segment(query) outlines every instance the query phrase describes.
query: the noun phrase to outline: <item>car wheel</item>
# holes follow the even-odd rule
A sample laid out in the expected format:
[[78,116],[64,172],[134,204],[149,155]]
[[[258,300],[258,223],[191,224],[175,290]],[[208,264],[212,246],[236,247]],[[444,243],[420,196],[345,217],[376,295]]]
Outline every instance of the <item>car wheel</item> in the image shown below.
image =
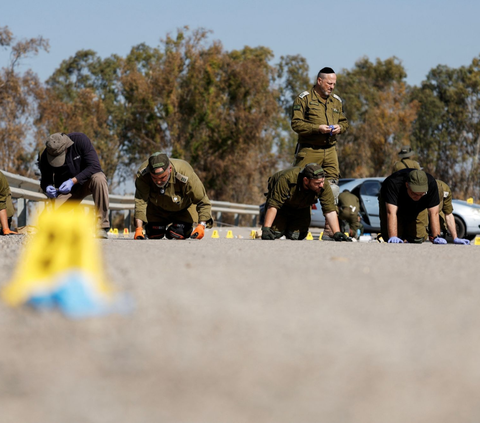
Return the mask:
[[458,238],[465,238],[466,232],[465,224],[461,218],[457,216],[454,216],[455,220],[456,229]]

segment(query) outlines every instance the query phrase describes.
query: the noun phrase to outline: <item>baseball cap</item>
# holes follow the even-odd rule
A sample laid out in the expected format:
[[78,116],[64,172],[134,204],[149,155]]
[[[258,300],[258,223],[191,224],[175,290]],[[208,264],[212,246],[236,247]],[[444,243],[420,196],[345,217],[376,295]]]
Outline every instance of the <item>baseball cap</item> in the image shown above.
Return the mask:
[[50,165],[54,167],[59,167],[63,166],[65,162],[66,152],[69,146],[73,145],[73,141],[64,133],[56,133],[51,135],[46,142],[47,159]]
[[316,163],[308,163],[301,172],[305,178],[306,177],[309,179],[320,179],[325,177],[325,175],[324,171],[322,167]]
[[399,152],[398,155],[400,158],[406,158],[411,157],[414,153],[410,146],[403,146]]
[[[168,168],[170,163],[167,155],[159,152],[157,152],[150,156],[149,161],[150,172],[158,174],[163,174]],[[154,171],[159,168],[162,168],[161,172],[156,172]]]
[[427,175],[424,171],[418,170],[414,170],[409,173],[408,179],[408,183],[410,188],[413,192],[418,193],[422,192],[423,193],[428,191],[428,179]]

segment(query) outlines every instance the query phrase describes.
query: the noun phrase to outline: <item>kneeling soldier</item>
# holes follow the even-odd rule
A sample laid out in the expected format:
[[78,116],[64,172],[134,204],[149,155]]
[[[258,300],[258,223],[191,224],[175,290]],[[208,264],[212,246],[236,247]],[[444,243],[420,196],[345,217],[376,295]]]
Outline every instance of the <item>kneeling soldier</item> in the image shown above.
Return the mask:
[[311,218],[311,207],[319,198],[326,221],[334,233],[334,241],[352,241],[340,231],[334,199],[330,185],[325,179],[325,174],[321,166],[315,163],[309,163],[304,168],[294,167],[276,173],[268,180],[268,190],[266,204],[266,212],[264,224],[262,228],[262,240],[274,240],[285,235],[287,239],[302,240],[307,236]]
[[[144,239],[143,224],[146,223],[146,235],[151,239],[160,239],[165,236],[169,239],[185,239],[189,238],[200,239],[204,237],[204,231],[206,227],[210,228],[214,224],[211,215],[211,205],[206,193],[204,186],[190,165],[185,161],[178,159],[169,159],[165,154],[154,153],[148,160],[144,162],[137,173],[135,197],[135,239]],[[193,231],[193,223],[197,224]]]

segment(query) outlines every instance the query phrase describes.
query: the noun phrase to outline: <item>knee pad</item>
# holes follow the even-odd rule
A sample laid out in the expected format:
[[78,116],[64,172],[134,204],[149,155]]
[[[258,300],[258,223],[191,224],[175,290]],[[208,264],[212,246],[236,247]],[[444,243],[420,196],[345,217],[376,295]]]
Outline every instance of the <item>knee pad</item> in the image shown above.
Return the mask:
[[332,190],[334,196],[334,200],[336,206],[338,202],[339,191],[339,187],[336,180],[328,180],[330,186]]
[[192,232],[192,226],[191,224],[179,223],[172,223],[168,228],[166,232],[166,237],[169,239],[185,239],[189,238]]
[[149,239],[161,239],[165,236],[166,232],[166,225],[161,225],[157,223],[148,223],[145,228],[146,234]]

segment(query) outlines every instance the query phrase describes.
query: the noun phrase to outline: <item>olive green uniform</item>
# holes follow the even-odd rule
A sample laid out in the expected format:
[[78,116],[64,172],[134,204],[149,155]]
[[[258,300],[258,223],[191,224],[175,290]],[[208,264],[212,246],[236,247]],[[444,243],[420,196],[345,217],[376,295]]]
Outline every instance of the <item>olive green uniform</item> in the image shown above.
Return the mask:
[[[362,233],[363,229],[363,225],[359,222],[360,203],[358,197],[350,192],[344,190],[339,196],[338,200],[339,218],[342,222],[347,222],[354,235],[356,234],[359,228]],[[344,228],[341,229],[344,231]]]
[[328,134],[321,133],[319,129],[319,125],[339,125],[343,134],[348,128],[348,122],[343,111],[342,100],[335,94],[331,95],[325,100],[316,92],[314,86],[308,91],[302,92],[294,101],[292,114],[291,125],[292,129],[298,134],[298,141],[294,165],[301,167],[309,163],[316,163],[322,166],[325,172],[327,180],[338,180],[340,174],[337,154],[336,149],[337,136]]
[[277,214],[272,225],[276,238],[279,238],[284,235],[290,239],[303,239],[307,236],[309,227],[311,220],[311,207],[319,198],[324,215],[329,212],[336,211],[333,194],[328,181],[325,181],[324,186],[319,194],[303,188],[303,178],[300,174],[302,167],[294,167],[275,173],[268,181],[268,190],[266,203],[265,205],[266,209],[273,207],[277,209]]
[[160,188],[152,181],[148,160],[144,162],[138,171],[135,183],[136,188],[135,195],[135,218],[141,220],[146,223],[153,222],[164,224],[175,222],[190,224],[197,222],[206,222],[208,227],[212,227],[213,221],[211,214],[211,204],[203,185],[191,166],[185,161],[178,159],[170,159],[172,170],[169,180],[165,187]]
[[405,158],[404,158],[394,164],[392,171],[392,173],[402,169],[408,168],[421,170],[420,164],[416,161],[411,159]]
[[[425,240],[427,239],[427,235],[429,223],[428,216],[428,211],[425,209],[418,214],[416,221],[416,238]],[[416,161],[408,158],[402,158],[401,160],[396,162],[393,167],[392,172],[393,173],[406,168],[410,169],[414,169],[421,170],[420,164]]]
[[[0,210],[6,210],[7,214],[7,218],[10,223],[13,216],[15,212],[14,210],[13,203],[11,197],[11,193],[9,185],[7,180],[4,174],[0,171]],[[0,230],[3,229],[0,222]]]
[[[452,195],[450,187],[446,183],[442,181],[437,179],[436,181],[437,183],[440,203],[439,204],[439,211],[440,231],[445,234],[447,233],[447,229],[445,216],[449,214],[453,213]],[[427,232],[429,224],[428,213],[423,212],[418,215],[417,222],[417,234]]]

